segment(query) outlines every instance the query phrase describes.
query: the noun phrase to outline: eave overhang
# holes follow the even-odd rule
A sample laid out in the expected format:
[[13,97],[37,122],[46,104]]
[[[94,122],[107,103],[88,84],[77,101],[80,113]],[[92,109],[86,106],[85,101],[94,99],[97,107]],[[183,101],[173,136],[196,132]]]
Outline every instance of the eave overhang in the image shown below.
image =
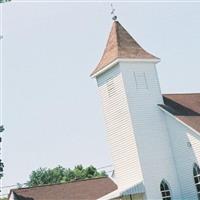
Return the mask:
[[96,72],[96,73],[89,75],[93,78],[97,77],[98,76],[103,73],[109,69],[110,69],[116,65],[117,64],[121,62],[125,62],[136,63],[138,62],[143,63],[141,62],[146,63],[152,63],[156,64],[160,62],[160,59],[159,58],[151,59],[133,59],[119,58],[115,60],[109,64],[99,71]]

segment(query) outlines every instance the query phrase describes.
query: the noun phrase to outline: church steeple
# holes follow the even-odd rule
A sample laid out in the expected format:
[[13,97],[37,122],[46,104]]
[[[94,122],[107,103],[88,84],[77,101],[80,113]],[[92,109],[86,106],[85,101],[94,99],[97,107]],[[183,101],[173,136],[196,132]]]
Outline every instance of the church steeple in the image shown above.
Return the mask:
[[158,59],[158,58],[144,50],[136,41],[125,29],[118,21],[114,21],[112,27],[107,43],[107,44],[102,57],[99,63],[95,69],[92,73],[91,76],[95,76],[95,74],[99,72],[105,68],[108,65],[117,59],[121,58],[130,59]]
[[173,195],[173,199],[181,199],[179,184],[174,159],[171,148],[171,141],[169,135],[165,117],[160,111],[157,105],[163,104],[163,101],[156,69],[156,64],[160,59],[147,52],[140,46],[122,26],[118,21],[114,21],[110,35],[103,55],[97,67],[92,74],[96,79],[101,98],[103,109],[108,141],[110,146],[111,156],[114,168],[114,179],[118,187],[119,196],[114,195],[101,198],[105,200],[116,199],[122,195],[121,191],[125,190],[127,195],[134,195],[129,198],[140,200],[161,199],[171,199],[169,192],[167,198],[162,198],[159,185],[163,179],[167,181],[175,189]]

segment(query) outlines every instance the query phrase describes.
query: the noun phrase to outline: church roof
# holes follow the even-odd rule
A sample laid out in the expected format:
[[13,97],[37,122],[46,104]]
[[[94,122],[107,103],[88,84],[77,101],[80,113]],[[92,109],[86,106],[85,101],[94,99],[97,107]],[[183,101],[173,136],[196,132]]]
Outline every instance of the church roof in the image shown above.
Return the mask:
[[112,63],[115,60],[119,58],[134,59],[158,59],[158,58],[149,53],[142,48],[136,41],[126,30],[118,21],[114,21],[112,27],[107,43],[107,44],[102,57],[99,63],[91,75],[93,75],[105,68],[108,64]]
[[12,191],[17,200],[94,200],[99,198],[117,189],[117,185],[109,178],[105,177],[101,178],[97,178],[84,180],[74,181],[67,183],[40,186],[29,188],[24,188],[11,190],[10,195],[11,195]]
[[199,132],[200,132],[200,93],[191,93],[189,94],[164,94],[163,97],[164,101],[164,105],[159,105],[163,108],[172,114],[180,120],[192,128]]

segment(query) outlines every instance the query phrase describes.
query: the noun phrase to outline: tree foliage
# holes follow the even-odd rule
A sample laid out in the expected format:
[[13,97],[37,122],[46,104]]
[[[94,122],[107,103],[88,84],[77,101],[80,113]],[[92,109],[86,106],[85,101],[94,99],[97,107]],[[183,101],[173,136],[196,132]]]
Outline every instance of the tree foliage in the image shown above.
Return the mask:
[[1,159],[0,160],[0,180],[3,176],[3,173],[4,165]]
[[11,1],[12,0],[0,0],[0,3],[3,3]]
[[74,169],[67,168],[61,167],[63,166],[58,166],[52,169],[48,168],[40,168],[34,171],[33,170],[31,174],[29,177],[29,181],[27,182],[27,186],[31,187],[41,185],[47,184],[51,184],[67,182],[75,180],[80,180],[98,177],[103,177],[107,176],[105,172],[106,171],[102,171],[100,173],[95,167],[91,165],[91,166],[85,168],[81,165],[78,165],[74,167]]

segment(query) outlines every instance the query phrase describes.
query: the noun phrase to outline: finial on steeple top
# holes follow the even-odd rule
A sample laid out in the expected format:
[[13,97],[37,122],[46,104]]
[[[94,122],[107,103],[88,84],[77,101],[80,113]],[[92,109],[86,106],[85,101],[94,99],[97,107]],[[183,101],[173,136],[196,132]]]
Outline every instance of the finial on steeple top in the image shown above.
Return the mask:
[[112,3],[111,4],[111,10],[112,8],[111,13],[113,21],[116,21],[117,20],[117,16],[115,14],[115,10]]

